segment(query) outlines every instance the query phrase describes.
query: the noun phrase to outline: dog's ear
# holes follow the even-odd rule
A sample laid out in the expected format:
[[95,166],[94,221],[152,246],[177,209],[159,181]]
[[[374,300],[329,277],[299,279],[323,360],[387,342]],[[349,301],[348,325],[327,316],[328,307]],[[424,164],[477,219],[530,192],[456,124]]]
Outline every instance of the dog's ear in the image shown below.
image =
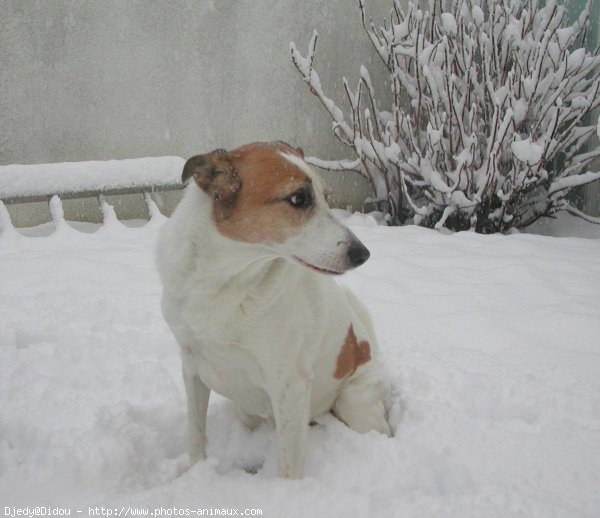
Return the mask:
[[186,183],[192,178],[200,188],[215,200],[220,201],[232,201],[237,193],[241,188],[241,180],[237,174],[228,153],[221,148],[210,153],[202,155],[197,155],[189,159],[185,164],[182,175],[182,182]]

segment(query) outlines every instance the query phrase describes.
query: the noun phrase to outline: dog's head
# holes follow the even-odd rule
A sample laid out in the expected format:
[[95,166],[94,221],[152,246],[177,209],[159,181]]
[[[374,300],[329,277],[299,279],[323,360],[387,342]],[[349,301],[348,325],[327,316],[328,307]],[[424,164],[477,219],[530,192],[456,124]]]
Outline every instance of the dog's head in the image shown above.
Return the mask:
[[302,151],[282,142],[249,144],[231,151],[219,150],[190,158],[185,165],[182,177],[184,183],[191,180],[211,198],[213,206],[212,217],[218,231],[224,236],[237,241],[262,245],[282,256],[294,259],[306,266],[322,273],[339,274],[364,263],[369,257],[369,252],[352,232],[332,217],[324,197],[321,179],[304,160]]

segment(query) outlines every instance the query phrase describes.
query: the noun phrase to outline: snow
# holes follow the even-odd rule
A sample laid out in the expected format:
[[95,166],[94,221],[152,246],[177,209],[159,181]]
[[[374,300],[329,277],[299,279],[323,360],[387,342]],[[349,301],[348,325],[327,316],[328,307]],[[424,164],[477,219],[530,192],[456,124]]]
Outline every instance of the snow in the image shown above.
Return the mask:
[[561,28],[556,30],[556,34],[561,50],[566,49],[574,35],[575,31],[573,27],[567,27]]
[[482,9],[477,5],[473,5],[472,12],[472,16],[476,26],[481,26],[484,21],[484,14]]
[[521,39],[521,35],[523,32],[523,26],[522,22],[518,20],[511,16],[511,21],[507,25],[504,32],[504,37],[507,41],[511,41],[516,44],[520,43]]
[[108,189],[153,186],[157,187],[179,183],[185,161],[182,157],[165,156],[118,160],[77,162],[24,165],[10,165],[0,166],[0,200],[16,196],[29,196],[88,191],[100,191]]
[[570,70],[573,70],[577,68],[582,66],[586,57],[586,48],[579,48],[572,52],[568,57],[567,63]]
[[590,517],[600,515],[600,342],[600,232],[586,234],[591,238],[514,235],[445,234],[419,227],[383,227],[373,217],[336,211],[368,246],[373,256],[364,266],[341,277],[370,308],[379,336],[381,353],[394,384],[390,418],[396,436],[389,439],[376,434],[358,435],[329,415],[310,428],[306,477],[298,482],[276,479],[274,432],[265,425],[251,433],[236,420],[232,403],[211,395],[208,424],[208,459],[188,470],[184,441],[185,403],[177,346],[160,314],[160,288],[153,257],[160,216],[145,224],[109,219],[107,225],[63,224],[51,235],[51,224],[14,233],[9,226],[0,236],[0,496],[1,506],[62,505],[89,512],[89,507],[261,508],[264,516],[481,517]]
[[514,113],[515,124],[520,124],[526,117],[528,108],[526,99],[516,99],[512,104],[513,113]]
[[544,148],[540,145],[532,142],[530,138],[523,140],[517,140],[511,143],[511,149],[515,158],[521,162],[525,163],[530,166],[538,164],[543,156]]
[[585,184],[587,182],[593,181],[600,180],[600,172],[586,172],[586,173],[564,177],[559,178],[552,182],[548,191],[551,194],[560,191],[564,189],[571,188],[576,186]]
[[447,34],[455,36],[457,32],[457,24],[456,20],[452,14],[447,12],[443,12],[440,16],[442,25]]

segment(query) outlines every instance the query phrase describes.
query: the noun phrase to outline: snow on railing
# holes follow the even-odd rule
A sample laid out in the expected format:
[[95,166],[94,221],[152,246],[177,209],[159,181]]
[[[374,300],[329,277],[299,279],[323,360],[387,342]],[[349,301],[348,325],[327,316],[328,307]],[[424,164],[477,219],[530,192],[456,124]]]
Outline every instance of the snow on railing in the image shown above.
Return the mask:
[[62,199],[96,197],[101,211],[104,224],[117,220],[115,209],[105,200],[104,195],[143,194],[150,219],[155,219],[161,215],[160,210],[149,194],[156,191],[174,191],[182,188],[181,175],[185,161],[182,157],[173,156],[134,159],[26,165],[10,165],[0,166],[0,233],[10,232],[13,226],[7,205],[48,202],[51,219],[56,227],[63,225],[65,220]]
[[10,165],[0,166],[0,199],[10,204],[16,198],[19,202],[40,201],[54,194],[63,195],[89,193],[107,193],[116,191],[120,193],[152,191],[158,188],[181,188],[180,178],[185,161],[182,157],[166,156],[158,157],[117,160],[25,165]]

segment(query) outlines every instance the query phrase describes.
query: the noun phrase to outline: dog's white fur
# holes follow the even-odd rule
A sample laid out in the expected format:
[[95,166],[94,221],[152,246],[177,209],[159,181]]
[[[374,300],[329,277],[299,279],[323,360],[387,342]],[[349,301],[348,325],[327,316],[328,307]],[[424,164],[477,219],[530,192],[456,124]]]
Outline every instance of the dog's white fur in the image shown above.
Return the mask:
[[[278,472],[281,477],[302,477],[308,424],[312,419],[331,411],[351,428],[360,432],[374,430],[390,435],[384,407],[390,386],[376,357],[376,341],[372,322],[365,308],[350,291],[338,285],[331,276],[315,272],[314,267],[338,273],[348,269],[346,253],[351,243],[361,243],[350,231],[331,216],[323,195],[319,178],[299,155],[273,147],[292,169],[308,178],[313,187],[314,204],[310,217],[281,242],[250,243],[224,236],[216,225],[213,204],[218,203],[192,180],[180,205],[161,231],[158,250],[158,266],[164,285],[162,303],[163,313],[181,348],[183,376],[188,400],[188,443],[191,462],[205,457],[205,425],[210,389],[234,401],[243,422],[253,428],[262,419],[275,419],[278,446]],[[370,357],[341,378],[335,376],[343,345],[348,342],[351,330],[362,344],[370,345]],[[242,176],[242,189],[261,189],[260,185],[246,185]],[[237,159],[241,166],[248,155],[243,153]]]

